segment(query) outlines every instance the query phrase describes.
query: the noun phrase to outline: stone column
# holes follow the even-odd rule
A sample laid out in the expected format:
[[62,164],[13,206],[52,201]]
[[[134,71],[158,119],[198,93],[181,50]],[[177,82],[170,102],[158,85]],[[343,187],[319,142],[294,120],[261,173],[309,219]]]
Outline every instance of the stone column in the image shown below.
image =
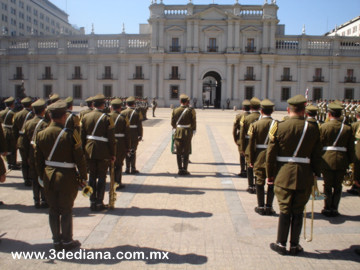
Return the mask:
[[159,23],[159,38],[158,45],[159,43],[159,48],[162,48],[163,50],[164,44],[164,22],[162,19]]
[[[329,74],[330,75],[329,82],[329,87],[328,91],[325,91],[324,87],[323,90],[323,98],[326,98],[327,100],[332,99],[342,99],[344,95],[344,87],[342,90],[339,86],[339,71],[340,67],[338,63],[334,63],[330,65]],[[334,94],[330,96],[331,93],[333,93]],[[327,92],[327,95],[324,94]]]
[[231,73],[232,69],[232,65],[228,63],[227,65],[226,78],[226,94],[225,98],[222,94],[222,100],[226,100],[225,101],[229,98],[229,99],[233,98],[231,97],[232,87],[232,75]]
[[195,97],[199,100],[201,100],[201,97],[199,89],[199,65],[200,64],[196,63],[192,66],[194,66],[193,81],[193,92],[191,96],[189,97],[191,98]]
[[274,100],[274,84],[275,80],[274,75],[274,66],[275,65],[271,64],[269,66],[269,71],[268,86],[269,86],[268,93],[268,97],[266,97],[272,100]]
[[165,97],[164,88],[164,63],[162,62],[163,63],[159,63],[159,68],[158,81],[158,85],[159,89],[158,90],[159,100],[165,101],[164,100],[164,95]]
[[228,37],[227,42],[227,50],[229,51],[233,51],[234,46],[235,47],[233,43],[233,35],[234,37],[233,28],[233,21],[229,21],[228,24],[227,30],[228,34],[227,32]]
[[268,23],[269,22],[265,21],[263,23],[263,44],[262,49],[263,47],[263,52],[268,52],[269,45],[268,34]]
[[235,49],[238,53],[240,50],[240,23],[241,22],[237,21],[235,23],[235,35],[234,33],[235,39],[235,45],[234,43]]
[[270,40],[270,52],[275,52],[276,44],[275,40],[276,28],[276,24],[273,20],[271,23]]
[[262,62],[261,77],[261,88],[260,99],[263,96],[265,96],[267,91],[267,79],[268,81],[267,74],[267,64],[263,63]]
[[233,98],[235,103],[236,101],[236,104],[233,104],[237,106],[237,104],[239,101],[239,93],[240,95],[239,90],[239,64],[235,64],[234,67],[234,96]]
[[158,98],[157,93],[157,67],[156,63],[152,63],[151,66],[151,98]]
[[196,51],[199,51],[199,21],[196,20],[194,23],[194,48],[196,48]]
[[186,51],[190,51],[192,46],[192,23],[189,19],[187,22],[187,47]]
[[192,88],[191,90],[192,84],[192,79],[191,74],[192,76],[191,70],[192,66],[191,63],[186,63],[186,88],[184,92],[190,97],[192,92]]

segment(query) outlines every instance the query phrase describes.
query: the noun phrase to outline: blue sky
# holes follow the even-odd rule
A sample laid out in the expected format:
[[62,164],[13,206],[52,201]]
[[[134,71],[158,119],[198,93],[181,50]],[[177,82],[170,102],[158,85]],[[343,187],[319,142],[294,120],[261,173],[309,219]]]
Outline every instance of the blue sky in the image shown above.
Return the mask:
[[[116,34],[122,32],[122,24],[125,23],[125,27],[126,33],[139,33],[139,23],[146,23],[149,16],[149,6],[152,0],[49,0],[69,14],[69,22],[78,26],[85,26],[86,35],[91,32],[92,23],[94,22],[95,34]],[[304,24],[308,35],[321,35],[339,25],[355,17],[360,16],[360,0],[276,0],[279,7],[278,16],[281,24],[285,24],[285,33],[288,35],[300,35]],[[245,5],[254,4],[258,5],[264,3],[264,0],[239,0],[239,3]],[[187,4],[189,0],[163,0],[164,4]],[[236,0],[214,0],[215,4],[234,4]],[[193,0],[193,4],[212,4],[213,0]]]

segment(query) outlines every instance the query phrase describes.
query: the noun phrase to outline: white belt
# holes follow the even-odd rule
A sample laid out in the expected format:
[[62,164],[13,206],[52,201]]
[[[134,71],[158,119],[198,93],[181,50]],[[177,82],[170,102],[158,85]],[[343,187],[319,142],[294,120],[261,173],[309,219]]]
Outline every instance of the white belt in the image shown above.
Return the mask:
[[354,144],[357,144],[357,141],[354,141]]
[[2,124],[3,127],[8,128],[13,128],[13,125],[10,125]]
[[137,128],[139,126],[135,125],[130,125],[130,128]]
[[250,139],[250,136],[249,135],[245,135],[246,140],[247,139]]
[[262,144],[258,144],[257,143],[256,148],[263,149],[267,149],[268,145]]
[[277,159],[277,161],[282,162],[288,162],[299,163],[310,164],[310,160],[309,158],[293,157],[283,157],[279,156],[275,159]]
[[114,135],[116,136],[114,137],[120,138],[121,137],[125,137],[125,134],[119,133]]
[[323,150],[328,151],[328,150],[332,151],[336,151],[345,152],[348,150],[346,149],[348,148],[344,147],[328,146],[327,147],[323,147]]
[[54,161],[50,161],[46,160],[45,163],[48,166],[63,168],[74,168],[77,166],[73,163],[59,162]]
[[190,123],[189,125],[177,125],[178,128],[190,128],[191,127]]
[[23,131],[19,131],[20,136],[21,135],[25,134],[25,132]]
[[106,142],[110,141],[108,139],[103,137],[90,135],[87,135],[86,138],[89,139],[99,141]]

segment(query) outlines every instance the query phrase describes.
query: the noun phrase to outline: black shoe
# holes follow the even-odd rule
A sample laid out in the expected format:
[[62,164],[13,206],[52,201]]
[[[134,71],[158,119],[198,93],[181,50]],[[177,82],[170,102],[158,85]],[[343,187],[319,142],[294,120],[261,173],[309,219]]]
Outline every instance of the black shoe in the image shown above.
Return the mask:
[[124,184],[118,184],[117,189],[116,187],[116,191],[118,191],[126,187],[125,186]]
[[189,171],[185,170],[183,171],[183,175],[191,175],[191,173]]
[[35,206],[36,209],[40,209],[41,207],[40,202],[35,202],[34,206]]
[[356,189],[351,188],[353,189],[349,189],[346,191],[350,194],[355,195],[360,195],[359,191]]
[[249,187],[248,188],[246,191],[251,194],[255,194],[256,192],[254,187],[251,186]]
[[295,246],[291,246],[289,252],[290,255],[295,256],[300,253],[304,251],[304,250],[299,244]]
[[81,243],[77,240],[72,240],[71,242],[65,243],[62,244],[63,248],[64,249],[66,250],[64,251],[69,251],[80,247],[81,245]]
[[356,248],[358,249],[355,249],[355,253],[360,256],[360,248]]
[[43,209],[48,208],[49,208],[49,206],[47,202],[46,203],[45,201],[41,202],[41,206],[40,204],[41,208],[45,208]]
[[247,176],[247,172],[246,171],[242,171],[239,175],[241,177],[242,177],[246,178]]
[[62,250],[63,248],[62,242],[54,242],[54,245],[53,243],[55,251],[57,251],[57,252]]
[[109,209],[108,208],[108,206],[103,204],[98,204],[100,205],[96,205],[96,211],[101,211]]
[[327,217],[331,217],[332,216],[331,213],[332,215],[331,210],[325,209],[324,209],[321,211],[321,214]]
[[28,179],[26,179],[24,183],[25,186],[31,187],[32,185],[32,181]]
[[21,168],[21,166],[17,165],[9,165],[9,169],[14,170],[20,170]]
[[254,208],[255,212],[259,214],[260,215],[265,215],[265,208],[263,207],[258,207],[260,206]]
[[125,172],[126,174],[130,174],[130,169],[126,169]]
[[331,210],[331,215],[329,216],[334,217],[340,216],[340,213],[336,210]]
[[3,201],[0,201],[0,206],[5,204],[4,203]]
[[132,169],[131,172],[131,174],[138,174],[140,172],[138,170],[134,169]]
[[284,246],[279,243],[271,243],[270,246],[271,249],[276,252],[280,254],[281,255],[287,255],[287,251],[285,246]]
[[183,171],[182,169],[178,171],[178,175],[184,175],[184,169]]
[[91,212],[92,211],[96,211],[96,206],[93,202],[90,207]]
[[271,215],[275,215],[276,214],[275,210],[271,207],[266,207],[265,211],[266,213],[264,214],[271,216]]

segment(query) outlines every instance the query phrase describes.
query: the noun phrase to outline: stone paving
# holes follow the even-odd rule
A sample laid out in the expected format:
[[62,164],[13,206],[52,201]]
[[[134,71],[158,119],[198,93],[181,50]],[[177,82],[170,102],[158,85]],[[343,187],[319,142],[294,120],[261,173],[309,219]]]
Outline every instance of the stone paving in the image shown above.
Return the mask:
[[[74,238],[82,242],[81,250],[89,256],[98,252],[112,254],[110,259],[74,259],[50,258],[52,245],[51,234],[48,222],[47,210],[34,208],[31,189],[24,186],[20,171],[13,171],[8,174],[6,182],[0,185],[0,199],[6,204],[0,207],[0,269],[62,269],[72,267],[88,269],[149,269],[312,269],[359,269],[360,256],[354,254],[354,249],[360,247],[360,232],[359,197],[350,196],[344,191],[339,210],[342,215],[336,218],[326,218],[319,214],[323,205],[323,201],[315,201],[314,238],[312,242],[300,241],[306,252],[298,257],[281,256],[270,250],[269,246],[276,238],[278,216],[260,216],[254,212],[257,197],[246,192],[247,180],[236,175],[239,171],[237,148],[232,139],[232,124],[237,112],[230,110],[197,110],[197,133],[193,140],[189,169],[191,176],[187,177],[178,176],[175,156],[170,153],[170,143],[171,131],[170,123],[171,109],[161,108],[156,110],[156,118],[152,117],[149,110],[149,120],[144,122],[144,141],[139,144],[137,166],[141,173],[137,175],[124,175],[123,180],[127,187],[117,194],[116,209],[102,212],[90,212],[89,201],[79,193],[74,205]],[[11,253],[16,251],[39,251],[47,253],[48,259],[14,260]],[[112,258],[118,252],[144,252],[145,257],[132,260],[120,260]],[[280,120],[285,113],[277,111],[273,116]],[[148,255],[152,252],[157,252],[158,259],[150,259]],[[279,213],[276,200],[273,207]],[[307,232],[310,233],[309,218],[307,224]],[[318,185],[322,190],[322,181]]]

